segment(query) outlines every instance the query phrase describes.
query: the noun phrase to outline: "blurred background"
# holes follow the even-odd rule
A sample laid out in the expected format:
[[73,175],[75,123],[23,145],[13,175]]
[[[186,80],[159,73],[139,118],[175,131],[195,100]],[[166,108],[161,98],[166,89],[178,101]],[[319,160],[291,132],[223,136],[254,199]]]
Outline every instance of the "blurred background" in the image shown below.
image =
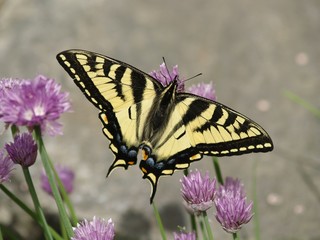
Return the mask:
[[[76,174],[75,188],[71,196],[79,217],[91,219],[95,216],[114,219],[118,239],[160,239],[152,208],[149,204],[150,187],[148,181],[142,179],[138,165],[126,171],[119,169],[106,179],[106,173],[113,160],[108,141],[101,132],[101,123],[97,117],[98,111],[85,98],[56,60],[55,55],[61,51],[72,48],[91,50],[126,62],[146,72],[157,69],[165,56],[168,65],[178,64],[181,76],[187,78],[199,73],[204,73],[187,84],[213,81],[220,102],[252,118],[266,129],[274,141],[275,149],[270,153],[220,158],[223,175],[239,178],[244,184],[249,199],[253,199],[253,191],[257,191],[261,239],[297,240],[301,239],[320,240],[320,161],[319,157],[320,121],[303,107],[289,99],[285,94],[288,90],[319,108],[320,66],[320,2],[316,0],[303,1],[295,0],[272,0],[264,1],[242,0],[155,1],[95,0],[86,1],[74,0],[0,0],[0,77],[33,78],[40,73],[53,78],[62,85],[64,91],[69,92],[74,112],[65,114],[62,119],[64,135],[45,139],[48,151],[54,161],[72,168]],[[188,218],[182,203],[179,180],[183,172],[176,172],[174,176],[161,178],[155,201],[161,213],[169,238],[172,239],[172,232],[178,230],[177,226],[188,225]],[[12,204],[4,194],[0,192],[0,222],[4,225],[10,225],[26,239],[36,239],[36,235],[31,235],[33,223],[25,214]],[[20,168],[16,167],[12,179],[6,186],[24,198],[26,202],[31,204]],[[221,228],[215,219],[213,209],[209,213],[216,239],[232,239]],[[47,213],[54,216],[57,211],[53,200],[42,192],[40,199]],[[211,158],[205,158],[192,165],[190,169],[209,170],[214,177]],[[253,221],[240,230],[240,239],[254,239]],[[35,180],[39,180],[41,165],[39,160],[31,170]],[[12,139],[7,131],[0,139],[1,147],[5,141]],[[257,175],[257,188],[253,186],[253,175]],[[40,189],[38,181],[35,185]]]

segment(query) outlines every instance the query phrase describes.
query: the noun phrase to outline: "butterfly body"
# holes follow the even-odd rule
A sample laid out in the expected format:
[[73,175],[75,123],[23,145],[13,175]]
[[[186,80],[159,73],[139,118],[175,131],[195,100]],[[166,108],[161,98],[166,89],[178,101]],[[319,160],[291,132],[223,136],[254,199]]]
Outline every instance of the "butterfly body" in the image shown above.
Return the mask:
[[127,64],[103,55],[83,50],[68,50],[57,55],[58,60],[87,98],[92,103],[100,110],[99,117],[103,125],[103,132],[110,141],[109,147],[115,156],[115,160],[109,169],[108,176],[117,166],[126,168],[137,163],[139,150],[142,154],[139,166],[143,174],[143,178],[147,178],[152,184],[151,203],[155,194],[159,177],[163,175],[172,175],[174,171],[188,168],[192,162],[199,160],[205,155],[224,156],[237,155],[254,152],[264,152],[271,151],[273,147],[271,139],[262,127],[243,115],[219,103],[191,94],[177,91],[178,87],[176,78],[165,87],[151,76]]

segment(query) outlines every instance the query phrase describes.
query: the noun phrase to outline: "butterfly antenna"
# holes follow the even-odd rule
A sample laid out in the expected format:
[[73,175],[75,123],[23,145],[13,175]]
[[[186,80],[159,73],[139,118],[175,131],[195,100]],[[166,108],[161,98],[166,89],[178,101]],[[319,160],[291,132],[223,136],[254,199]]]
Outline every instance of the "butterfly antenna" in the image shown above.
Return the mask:
[[193,79],[202,75],[202,73],[199,73],[183,81],[186,82]]
[[[163,62],[165,65],[167,73],[170,78],[171,82],[173,79],[171,79],[171,75],[167,66],[167,65],[166,61],[164,57],[162,57],[163,61]],[[168,85],[168,82],[165,83]],[[165,79],[166,79],[166,78],[165,77]]]

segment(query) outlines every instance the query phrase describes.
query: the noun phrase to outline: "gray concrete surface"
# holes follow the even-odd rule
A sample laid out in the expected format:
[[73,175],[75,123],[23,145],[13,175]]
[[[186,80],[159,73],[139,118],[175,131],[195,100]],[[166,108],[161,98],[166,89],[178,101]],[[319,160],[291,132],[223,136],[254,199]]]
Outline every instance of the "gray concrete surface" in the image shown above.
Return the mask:
[[[94,215],[114,220],[119,239],[160,239],[149,200],[149,183],[141,179],[141,174],[138,167],[132,167],[128,171],[118,170],[105,180],[106,172],[113,159],[107,141],[101,133],[101,124],[97,117],[97,111],[83,96],[54,58],[57,53],[70,48],[79,48],[98,52],[125,61],[147,72],[157,68],[164,56],[169,64],[179,64],[182,76],[190,77],[202,71],[203,75],[192,81],[214,81],[219,101],[251,117],[263,126],[273,138],[276,150],[267,154],[255,154],[238,157],[221,158],[221,165],[224,176],[239,177],[244,183],[250,199],[253,191],[252,176],[256,172],[261,234],[261,239],[292,240],[305,239],[311,240],[320,239],[320,161],[319,156],[320,122],[306,110],[286,98],[283,91],[290,90],[320,108],[319,100],[320,72],[320,2],[316,0],[304,1],[295,0],[243,1],[221,0],[150,1],[100,0],[82,1],[0,0],[0,77],[12,77],[31,78],[40,73],[55,78],[70,94],[74,112],[65,114],[62,120],[64,127],[64,136],[46,139],[48,150],[54,160],[72,167],[76,172],[76,190],[71,196],[80,217],[92,218]],[[165,177],[161,179],[155,201],[163,216],[169,235],[188,220],[181,203],[179,180],[183,173],[175,173],[174,177]],[[28,239],[31,221],[9,203],[4,194],[0,192],[0,223],[13,224],[15,229]],[[17,167],[9,187],[24,196],[26,189],[21,172]],[[231,239],[220,228],[211,210],[210,214],[216,239]],[[240,233],[241,239],[254,239],[252,221]],[[206,158],[195,164],[190,168],[209,169],[214,174],[210,159]],[[41,199],[46,211],[55,213],[53,201],[42,194]],[[41,166],[39,161],[31,171],[37,180]],[[0,140],[1,144],[10,137],[7,132]],[[253,171],[254,161],[258,161],[257,170]]]

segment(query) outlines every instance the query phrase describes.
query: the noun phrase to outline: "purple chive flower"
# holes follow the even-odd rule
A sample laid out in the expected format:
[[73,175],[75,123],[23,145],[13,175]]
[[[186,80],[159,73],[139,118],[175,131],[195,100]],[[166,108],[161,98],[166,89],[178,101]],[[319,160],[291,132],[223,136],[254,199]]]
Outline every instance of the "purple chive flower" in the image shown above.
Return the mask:
[[0,184],[1,184],[9,180],[10,174],[13,168],[14,163],[12,161],[9,156],[5,154],[5,150],[3,149],[1,149],[0,152]]
[[4,79],[0,79],[0,99],[4,97],[7,91],[11,91],[11,90],[21,86],[25,81],[23,80],[8,78],[2,78]]
[[26,168],[29,167],[35,163],[37,155],[37,149],[38,151],[37,145],[33,139],[32,135],[29,133],[23,133],[15,136],[14,139],[13,143],[8,144],[7,143],[5,147],[12,161],[16,164],[20,164],[21,166]]
[[196,214],[205,211],[213,206],[216,190],[216,179],[211,180],[207,171],[203,177],[197,169],[195,172],[190,172],[188,176],[184,176],[182,180],[181,179],[182,187],[181,191],[183,197],[187,204],[188,208],[193,210]]
[[70,239],[73,240],[110,240],[114,239],[115,233],[114,228],[114,224],[110,218],[107,222],[103,219],[100,219],[95,217],[94,216],[93,221],[87,221],[86,219],[79,224],[78,222],[76,229],[75,227],[74,230],[74,236]]
[[162,63],[160,66],[160,70],[155,70],[151,72],[150,71],[150,75],[160,82],[163,86],[167,86],[174,80],[176,80],[178,85],[177,90],[179,92],[183,92],[185,87],[184,85],[184,81],[179,78],[179,74],[178,67],[176,64],[172,69],[172,72],[170,72],[165,63]]
[[196,234],[194,232],[188,233],[183,232],[177,233],[174,232],[174,240],[196,240]]
[[[75,176],[73,171],[70,169],[66,167],[59,165],[57,165],[55,169],[67,193],[70,194],[73,190],[73,185]],[[50,184],[48,178],[43,170],[40,177],[41,185],[42,189],[50,195],[52,195],[52,192]]]
[[253,201],[248,204],[246,202],[246,198],[243,186],[239,180],[228,177],[225,182],[225,184],[220,186],[217,192],[217,195],[215,199],[215,204],[217,212],[216,213],[216,217],[217,221],[221,224],[224,230],[230,233],[234,233],[241,229],[242,225],[248,223],[251,219],[253,215],[251,209],[252,211]]
[[4,96],[1,98],[0,121],[10,124],[32,127],[37,126],[41,126],[42,131],[44,131],[53,136],[62,133],[61,128],[61,124],[57,122],[61,114],[70,110],[70,103],[68,99],[68,94],[60,92],[61,86],[52,79],[39,75],[33,81],[27,80],[23,80],[23,84],[18,87],[14,87],[3,92]]
[[[17,88],[18,88],[26,81],[22,80],[15,79],[9,78],[2,78],[4,79],[0,79],[0,102],[3,103],[4,100],[5,102],[6,95],[8,92],[13,91]],[[0,119],[3,114],[2,113],[3,104],[1,104],[0,105]]]
[[215,89],[214,88],[212,82],[208,84],[204,83],[199,83],[188,88],[188,92],[211,100],[216,101]]

